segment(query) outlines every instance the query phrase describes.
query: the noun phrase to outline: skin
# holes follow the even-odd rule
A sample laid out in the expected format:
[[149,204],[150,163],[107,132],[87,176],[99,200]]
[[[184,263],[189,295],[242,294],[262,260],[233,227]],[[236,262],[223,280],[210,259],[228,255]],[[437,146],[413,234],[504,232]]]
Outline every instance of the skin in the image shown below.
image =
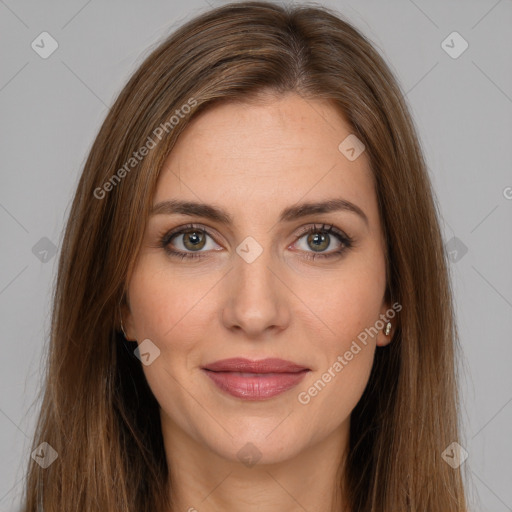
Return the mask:
[[[357,337],[391,307],[385,300],[385,250],[373,180],[366,153],[350,162],[337,147],[353,130],[333,106],[322,100],[306,100],[292,93],[255,104],[220,104],[193,119],[166,160],[152,204],[171,199],[198,201],[222,207],[235,219],[232,227],[198,216],[160,214],[152,216],[147,225],[144,242],[127,287],[128,306],[124,310],[124,324],[128,339],[141,341],[149,338],[160,350],[160,356],[142,369],[161,408],[161,422],[176,511],[293,511],[305,509],[326,512],[343,505],[337,471],[346,454],[351,413],[361,397],[369,377],[376,347],[388,344],[392,336],[379,331],[329,383],[306,405],[299,403],[298,394],[309,389],[350,346]],[[256,360],[273,356],[304,365],[311,370],[298,386],[268,400],[248,401],[225,394],[200,369],[208,363],[235,356]],[[213,234],[199,250],[206,257],[189,260],[169,257],[159,242],[163,234],[189,223],[199,224]],[[354,239],[353,246],[332,259],[307,260],[305,256],[315,254],[315,245],[299,232],[301,227],[333,225]],[[316,214],[289,222],[277,222],[282,209],[300,202],[318,201],[340,197],[357,205],[367,215],[368,223],[350,210]],[[235,251],[248,235],[254,238],[264,250],[256,260],[249,264]],[[244,464],[236,454],[250,441],[262,456],[255,466]],[[169,244],[175,251],[194,253],[193,244],[182,233]],[[332,234],[320,252],[332,253],[343,244]]]

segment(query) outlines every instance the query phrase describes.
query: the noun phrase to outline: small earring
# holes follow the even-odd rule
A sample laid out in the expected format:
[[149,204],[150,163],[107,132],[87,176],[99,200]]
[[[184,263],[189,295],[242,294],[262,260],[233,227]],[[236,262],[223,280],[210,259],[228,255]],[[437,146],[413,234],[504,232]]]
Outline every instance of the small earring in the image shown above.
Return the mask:
[[387,337],[390,334],[392,325],[391,322],[388,321],[385,327],[385,332],[384,332]]

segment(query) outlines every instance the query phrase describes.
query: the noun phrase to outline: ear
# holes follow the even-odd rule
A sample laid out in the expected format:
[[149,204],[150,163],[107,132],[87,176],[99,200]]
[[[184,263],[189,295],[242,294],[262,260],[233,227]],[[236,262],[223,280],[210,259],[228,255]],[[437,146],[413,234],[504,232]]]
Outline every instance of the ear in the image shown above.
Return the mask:
[[[126,300],[122,300],[120,310],[125,336],[128,341],[136,341],[137,338],[135,332],[133,325],[133,316],[130,307],[128,297],[126,297]],[[121,324],[120,327],[121,330]]]
[[[397,314],[394,308],[391,307],[390,302],[384,302],[380,312],[379,320],[382,320],[383,327],[378,332],[376,341],[376,345],[381,347],[386,346],[392,341],[394,334],[396,330]],[[391,324],[391,329],[388,335],[385,334],[388,322],[392,323]],[[379,321],[379,326],[381,322]]]

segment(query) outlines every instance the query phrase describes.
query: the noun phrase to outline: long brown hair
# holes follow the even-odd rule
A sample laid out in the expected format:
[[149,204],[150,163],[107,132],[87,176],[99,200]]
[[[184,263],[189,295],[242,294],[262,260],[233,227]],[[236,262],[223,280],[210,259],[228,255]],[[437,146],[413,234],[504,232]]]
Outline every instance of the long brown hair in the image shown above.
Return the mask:
[[308,5],[284,7],[268,2],[240,2],[217,7],[187,22],[151,52],[123,89],[106,118],[88,156],[73,201],[62,244],[54,298],[45,387],[33,448],[46,441],[59,455],[45,470],[32,459],[28,467],[24,511],[87,511],[148,512],[170,510],[167,470],[157,403],[148,386],[139,362],[119,330],[119,307],[141,243],[159,172],[172,147],[191,119],[218,101],[249,101],[261,95],[294,92],[306,99],[326,99],[345,116],[356,136],[364,142],[374,178],[387,249],[388,298],[402,305],[392,343],[377,350],[368,386],[351,416],[350,447],[341,484],[352,512],[463,511],[466,506],[460,469],[452,469],[440,456],[448,445],[459,438],[456,350],[457,336],[447,264],[439,224],[437,207],[418,140],[401,91],[387,65],[365,37],[331,9]]

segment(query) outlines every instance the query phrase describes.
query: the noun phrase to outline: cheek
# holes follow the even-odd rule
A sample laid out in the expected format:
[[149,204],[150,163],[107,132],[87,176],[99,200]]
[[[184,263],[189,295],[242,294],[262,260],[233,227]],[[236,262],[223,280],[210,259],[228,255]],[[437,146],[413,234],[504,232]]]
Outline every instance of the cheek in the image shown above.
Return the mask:
[[385,271],[384,266],[375,261],[373,268],[360,261],[353,264],[310,280],[302,278],[298,280],[294,289],[303,302],[303,310],[302,319],[308,323],[307,327],[310,332],[319,331],[319,337],[324,339],[323,346],[337,351],[342,350],[361,333],[373,326],[378,319],[382,307],[385,289]]
[[303,392],[298,401],[306,407],[305,416],[309,418],[312,414],[319,414],[324,416],[326,430],[347,418],[360,399],[369,379],[375,352],[377,331],[375,325],[380,315],[385,288],[385,271],[384,260],[377,255],[374,259],[353,258],[346,266],[316,282],[318,286],[305,288],[298,292],[307,299],[303,302],[313,314],[303,315],[307,320],[306,330],[310,333],[310,340],[314,332],[321,332],[315,345],[317,349],[322,348],[317,353],[322,363],[304,386],[299,390]]
[[[316,345],[317,360],[321,362],[309,379],[298,391],[297,400],[304,409],[301,417],[302,427],[309,430],[312,439],[320,439],[347,420],[360,399],[368,382],[373,363],[376,345],[376,341],[370,329],[378,319],[380,302],[376,297],[375,290],[371,294],[365,281],[350,278],[334,284],[346,284],[324,297],[324,303],[319,302],[311,306],[321,312],[321,322],[317,322],[317,329],[327,325],[329,329]],[[317,417],[321,418],[321,424],[316,423],[315,428],[310,425],[311,419]],[[310,325],[310,332],[314,332]]]
[[208,302],[208,290],[213,291],[215,281],[213,277],[204,274],[183,276],[178,272],[171,272],[169,268],[161,265],[160,258],[152,258],[148,256],[140,261],[131,279],[129,288],[130,308],[133,321],[133,325],[139,339],[149,338],[163,348],[179,336],[180,344],[187,344],[187,337],[191,340],[198,338],[194,335],[201,328],[200,324],[207,325],[212,320],[205,306]]
[[146,256],[141,259],[133,273],[128,289],[132,322],[139,342],[148,338],[160,349],[159,357],[150,365],[142,366],[147,381],[162,410],[167,412],[172,411],[173,418],[177,421],[188,431],[193,432],[197,428],[186,413],[191,407],[190,394],[186,391],[192,384],[190,372],[197,363],[200,346],[197,339],[205,339],[205,335],[211,330],[213,310],[208,299],[208,291],[214,292],[217,279],[206,275],[186,275],[171,271],[160,262],[161,258],[153,258]]
[[[375,348],[372,344],[364,345],[360,343],[347,345],[347,350],[336,355],[327,368],[317,374],[306,389],[301,390],[302,394],[298,396],[298,400],[304,408],[304,414],[303,418],[306,422],[313,417],[322,417],[322,425],[317,425],[318,431],[313,435],[321,437],[347,420],[360,400],[368,381],[372,366]],[[351,354],[349,359],[347,354]]]

